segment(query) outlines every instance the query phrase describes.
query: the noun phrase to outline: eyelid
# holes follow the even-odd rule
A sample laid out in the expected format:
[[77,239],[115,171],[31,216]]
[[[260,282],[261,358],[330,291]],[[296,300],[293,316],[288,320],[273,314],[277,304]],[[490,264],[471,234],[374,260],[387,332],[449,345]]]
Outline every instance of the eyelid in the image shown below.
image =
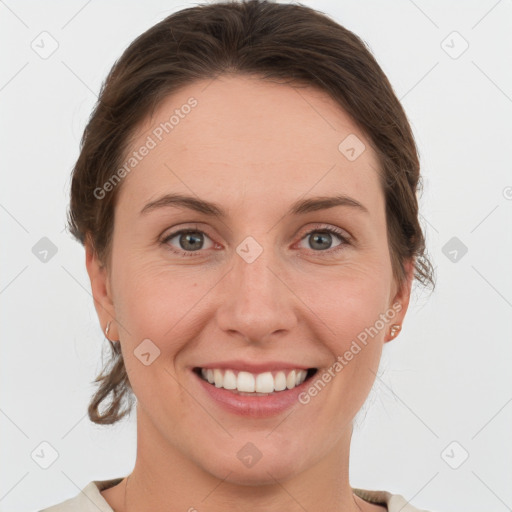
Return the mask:
[[[186,226],[182,228],[172,228],[159,238],[159,243],[163,245],[170,245],[169,242],[172,239],[182,234],[190,232],[193,233],[200,233],[206,235],[211,241],[213,245],[220,245],[208,234],[207,229],[201,228],[197,225],[192,226]],[[174,248],[170,248],[171,252],[177,253],[178,255],[183,254],[188,254],[201,253],[205,251],[205,248],[198,251],[183,251],[182,249]]]
[[[305,238],[315,232],[326,232],[336,236],[341,240],[339,245],[324,251],[316,251],[310,248],[309,251],[323,255],[322,253],[331,255],[344,246],[353,245],[355,241],[352,235],[343,229],[333,225],[322,223],[313,223],[299,232],[300,233],[298,243],[302,242]],[[186,226],[182,228],[170,229],[171,232],[162,236],[160,243],[170,247],[170,251],[178,255],[193,256],[200,256],[208,249],[201,249],[197,251],[186,251],[170,246],[169,241],[174,238],[182,234],[189,232],[195,233],[197,232],[207,236],[211,240],[214,245],[220,245],[208,233],[206,229],[202,229],[197,224],[193,226]]]
[[354,239],[352,235],[346,230],[337,226],[329,224],[323,223],[313,223],[304,229],[305,230],[298,233],[302,233],[301,240],[305,236],[309,234],[313,231],[333,231],[340,236],[344,238],[348,241],[353,241]]

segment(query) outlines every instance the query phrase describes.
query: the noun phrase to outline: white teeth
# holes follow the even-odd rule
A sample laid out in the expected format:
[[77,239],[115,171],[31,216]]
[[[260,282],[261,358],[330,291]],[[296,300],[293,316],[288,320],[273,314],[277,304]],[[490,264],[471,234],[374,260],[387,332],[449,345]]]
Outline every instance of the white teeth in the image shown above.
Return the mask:
[[288,375],[286,381],[287,388],[290,389],[294,388],[296,384],[296,374],[295,370],[292,370]]
[[206,380],[217,387],[244,393],[259,393],[266,394],[293,388],[300,385],[305,379],[307,374],[306,370],[277,371],[273,373],[269,371],[258,374],[253,374],[249,372],[243,371],[215,369],[201,369],[201,376]]
[[221,370],[217,369],[215,369],[213,370],[214,376],[214,383],[216,387],[222,387],[223,385],[223,376]]
[[247,372],[242,371],[238,373],[237,382],[237,390],[244,392],[255,392],[255,379],[252,374]]
[[282,391],[286,389],[286,377],[285,372],[281,371],[276,374],[274,381],[274,385],[275,391]]
[[237,388],[237,378],[234,372],[230,370],[226,370],[225,374],[224,375],[223,386],[225,389],[232,390]]
[[266,393],[270,393],[274,391],[274,379],[271,372],[266,372],[257,375],[256,379],[255,390],[257,392]]

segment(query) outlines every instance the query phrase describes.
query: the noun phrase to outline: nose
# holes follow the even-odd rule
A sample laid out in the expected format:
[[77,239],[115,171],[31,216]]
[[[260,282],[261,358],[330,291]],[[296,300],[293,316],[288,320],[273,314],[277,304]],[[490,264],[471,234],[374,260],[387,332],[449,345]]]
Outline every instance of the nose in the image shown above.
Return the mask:
[[289,282],[289,273],[283,268],[284,262],[275,257],[272,250],[265,248],[254,261],[246,259],[235,252],[233,259],[233,266],[221,283],[222,287],[222,303],[217,310],[217,319],[220,329],[232,336],[237,336],[250,343],[266,343],[279,337],[283,337],[297,325],[297,306],[301,303]]

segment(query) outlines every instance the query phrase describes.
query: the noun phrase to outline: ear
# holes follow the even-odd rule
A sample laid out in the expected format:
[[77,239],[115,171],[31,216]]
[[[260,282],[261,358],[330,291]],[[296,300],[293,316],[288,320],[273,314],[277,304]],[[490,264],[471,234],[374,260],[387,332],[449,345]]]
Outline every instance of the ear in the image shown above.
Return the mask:
[[111,321],[108,337],[111,340],[119,340],[119,332],[117,324],[115,321],[115,310],[112,298],[110,279],[106,266],[100,261],[91,241],[88,235],[84,244],[86,256],[86,266],[90,281],[94,304],[100,323],[103,332],[104,334],[108,322]]
[[404,267],[406,278],[399,288],[395,283],[394,289],[391,294],[389,307],[397,312],[389,323],[384,341],[384,342],[388,342],[396,338],[396,336],[391,336],[391,325],[397,324],[402,326],[409,305],[415,267],[414,266],[414,259],[410,259],[404,263]]

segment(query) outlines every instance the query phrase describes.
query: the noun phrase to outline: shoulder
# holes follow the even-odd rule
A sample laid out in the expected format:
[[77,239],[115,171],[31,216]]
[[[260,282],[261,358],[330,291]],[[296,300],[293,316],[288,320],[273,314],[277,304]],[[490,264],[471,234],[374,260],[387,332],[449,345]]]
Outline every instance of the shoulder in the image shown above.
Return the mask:
[[90,482],[84,487],[80,491],[77,495],[59,503],[38,511],[39,512],[115,512],[99,492],[118,484],[123,478],[117,478],[108,480],[99,480]]
[[359,497],[367,502],[386,506],[389,512],[428,512],[423,509],[419,509],[410,504],[401,494],[393,494],[387,491],[381,490],[371,490],[356,488],[352,488],[353,492]]
[[[110,506],[99,491],[115,486],[123,479],[122,477],[108,480],[94,481],[89,483],[75,496],[59,503],[38,511],[40,512],[114,512]],[[352,488],[353,492],[362,499],[370,503],[387,506],[388,512],[429,512],[412,506],[403,496],[397,494],[393,494],[387,491],[379,490],[371,490],[356,488]]]

